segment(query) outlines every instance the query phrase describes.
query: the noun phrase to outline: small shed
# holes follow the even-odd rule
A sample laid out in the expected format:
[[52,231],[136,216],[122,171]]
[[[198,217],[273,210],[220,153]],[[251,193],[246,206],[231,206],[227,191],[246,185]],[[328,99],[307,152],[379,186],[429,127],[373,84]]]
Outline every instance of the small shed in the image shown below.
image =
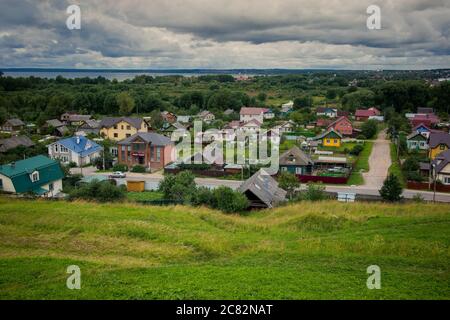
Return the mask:
[[127,191],[132,192],[141,192],[145,191],[145,181],[133,181],[127,180]]

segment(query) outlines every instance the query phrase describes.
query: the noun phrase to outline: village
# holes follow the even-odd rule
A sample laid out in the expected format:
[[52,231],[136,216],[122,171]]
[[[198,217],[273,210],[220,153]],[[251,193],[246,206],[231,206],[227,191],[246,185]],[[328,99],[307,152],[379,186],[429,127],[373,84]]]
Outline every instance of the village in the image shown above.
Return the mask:
[[[298,181],[297,190],[314,183],[322,186],[341,201],[354,201],[358,197],[365,199],[375,198],[393,163],[413,163],[404,180],[405,197],[424,196],[429,200],[436,200],[436,192],[450,192],[450,136],[447,124],[441,122],[431,108],[419,108],[416,113],[408,113],[404,115],[411,128],[410,132],[398,132],[386,126],[384,116],[376,107],[358,109],[352,114],[332,106],[319,106],[314,111],[316,120],[304,125],[298,125],[289,117],[294,108],[294,101],[288,101],[277,108],[243,107],[238,110],[228,109],[220,114],[222,127],[215,128],[216,115],[206,109],[194,115],[177,115],[166,110],[160,113],[162,123],[159,128],[152,128],[152,117],[106,117],[96,120],[90,115],[68,112],[61,114],[60,118],[48,119],[41,128],[16,118],[6,120],[1,126],[0,154],[7,157],[9,151],[34,148],[36,143],[29,138],[39,136],[39,143],[46,146],[40,155],[2,164],[0,168],[0,190],[4,193],[19,196],[66,198],[63,182],[70,176],[79,176],[77,186],[95,181],[111,181],[118,185],[124,185],[127,191],[132,193],[157,191],[159,183],[167,176],[187,171],[195,176],[200,185],[213,189],[223,185],[244,194],[248,200],[248,208],[270,208],[287,201],[291,191],[282,189],[279,185],[279,179],[290,175]],[[267,163],[248,162],[248,138],[242,147],[241,155],[245,161],[241,163],[211,160],[198,152],[183,158],[176,151],[175,131],[181,136],[191,133],[205,147],[218,142],[206,137],[207,132],[197,133],[193,132],[194,120],[209,128],[214,128],[221,140],[225,142],[230,132],[251,135],[266,136],[268,140],[277,142],[278,170],[271,174],[267,173]],[[407,148],[407,158],[391,158],[400,148]],[[441,193],[438,197],[439,201],[450,202],[450,194]],[[410,155],[421,156],[419,161],[409,159]]]

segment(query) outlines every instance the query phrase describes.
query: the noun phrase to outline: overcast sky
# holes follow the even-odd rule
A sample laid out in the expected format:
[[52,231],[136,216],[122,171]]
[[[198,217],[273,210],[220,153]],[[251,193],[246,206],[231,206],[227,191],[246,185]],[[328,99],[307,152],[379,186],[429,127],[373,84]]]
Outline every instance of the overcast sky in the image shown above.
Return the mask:
[[[450,67],[450,0],[255,0],[101,0],[78,1],[24,0],[0,0],[0,67],[145,68],[326,68],[353,69],[417,69]],[[71,4],[79,4],[81,9],[81,30],[68,30],[66,26],[66,7]],[[381,7],[381,30],[368,30],[366,26],[367,8],[371,3]]]

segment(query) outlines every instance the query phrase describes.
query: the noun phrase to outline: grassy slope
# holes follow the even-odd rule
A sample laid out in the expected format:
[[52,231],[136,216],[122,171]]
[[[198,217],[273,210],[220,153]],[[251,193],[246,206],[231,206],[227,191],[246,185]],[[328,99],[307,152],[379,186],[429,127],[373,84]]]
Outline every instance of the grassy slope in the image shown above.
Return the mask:
[[[285,299],[306,298],[372,298],[376,299],[413,298],[450,298],[449,266],[450,218],[448,205],[417,204],[397,205],[366,203],[343,204],[335,202],[307,203],[254,213],[248,216],[225,215],[205,208],[173,207],[148,207],[126,204],[100,204],[10,200],[0,197],[0,298],[79,299],[83,298],[208,299],[231,298]],[[82,275],[82,289],[72,291],[65,288],[67,265],[80,265]],[[368,290],[366,286],[366,268],[373,264],[380,265],[382,273],[382,290]]]

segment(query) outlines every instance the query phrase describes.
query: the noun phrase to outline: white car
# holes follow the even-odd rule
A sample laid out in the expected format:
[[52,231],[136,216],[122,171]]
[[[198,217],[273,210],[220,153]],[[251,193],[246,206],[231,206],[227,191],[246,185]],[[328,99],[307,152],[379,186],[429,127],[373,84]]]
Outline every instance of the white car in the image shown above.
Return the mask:
[[126,176],[126,174],[120,171],[115,171],[117,172],[114,172],[110,175],[108,176],[111,178],[125,178]]

